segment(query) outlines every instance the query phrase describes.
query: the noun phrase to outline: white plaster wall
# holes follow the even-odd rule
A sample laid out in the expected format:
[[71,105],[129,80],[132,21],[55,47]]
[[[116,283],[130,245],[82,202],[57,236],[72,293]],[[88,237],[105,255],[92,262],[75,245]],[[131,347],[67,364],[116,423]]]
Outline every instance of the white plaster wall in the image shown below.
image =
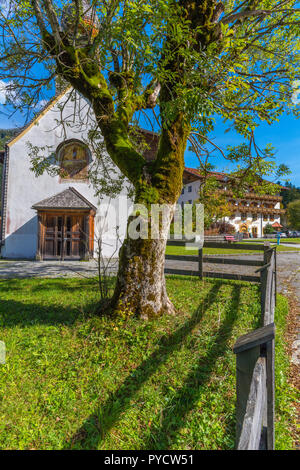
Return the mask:
[[[105,224],[105,235],[104,254],[109,257],[120,245],[116,246],[115,229],[116,225],[120,225],[120,234],[124,237],[127,217],[126,209],[130,203],[127,199],[125,191],[121,196],[113,200],[105,197],[100,201],[94,194],[94,189],[89,182],[62,180],[57,176],[51,176],[45,172],[37,178],[30,168],[29,150],[26,144],[28,140],[32,145],[40,146],[50,146],[53,152],[63,140],[75,138],[81,140],[87,137],[88,130],[93,124],[93,116],[90,111],[85,129],[80,131],[78,126],[66,127],[66,135],[65,139],[61,124],[57,127],[57,122],[60,118],[60,106],[66,98],[66,95],[44,115],[40,119],[37,125],[32,126],[23,136],[10,146],[9,153],[9,163],[5,242],[2,248],[2,256],[8,258],[34,258],[37,250],[37,235],[38,231],[36,211],[30,208],[36,203],[55,194],[61,192],[71,186],[73,187],[98,208],[95,220],[95,235],[97,236]],[[68,120],[73,113],[74,105],[71,101],[63,110],[63,118]],[[120,219],[114,216],[114,212],[120,213]],[[106,219],[107,206],[111,206]],[[82,99],[81,110],[86,102]],[[45,154],[50,153],[47,149]]]
[[[199,198],[200,181],[196,179],[196,181],[191,182],[183,186],[183,194],[181,194],[178,200],[178,204],[187,203],[191,200],[193,202]],[[189,188],[191,188],[191,191],[189,191]]]

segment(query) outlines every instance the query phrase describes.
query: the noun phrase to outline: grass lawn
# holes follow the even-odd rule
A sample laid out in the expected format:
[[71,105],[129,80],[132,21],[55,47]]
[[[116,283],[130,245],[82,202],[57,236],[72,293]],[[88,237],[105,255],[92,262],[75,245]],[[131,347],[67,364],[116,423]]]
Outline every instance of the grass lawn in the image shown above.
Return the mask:
[[[265,240],[274,244],[277,244],[277,239],[271,238],[273,239],[261,239],[257,240],[253,239],[248,239],[242,240],[242,243],[264,243]],[[281,243],[291,243],[300,244],[300,238],[281,238]]]
[[300,238],[281,238],[281,243],[291,243],[300,244]]
[[[167,281],[170,296],[181,313],[174,317],[166,316],[146,322],[133,318],[117,320],[94,315],[98,308],[96,279],[48,279],[0,280],[0,340],[5,341],[7,352],[6,365],[0,365],[0,449],[230,449],[234,447],[235,422],[235,359],[232,348],[236,338],[258,326],[260,314],[259,287],[245,283],[201,280],[170,276]],[[283,334],[288,303],[280,296],[276,313],[277,335],[276,377],[277,383],[277,448],[288,449],[293,447],[288,427],[293,417],[290,403],[294,393],[286,383],[288,360],[284,350]]]
[[[203,248],[203,255],[220,254],[218,255],[226,254],[230,254],[234,257],[235,254],[251,254],[262,255],[264,251],[250,250],[229,249],[217,248]],[[198,254],[198,250],[194,249],[187,249],[183,246],[167,246],[166,250],[166,254],[179,255],[193,255]],[[276,250],[280,252],[285,251],[298,251],[298,248],[292,247],[287,247],[280,245]]]

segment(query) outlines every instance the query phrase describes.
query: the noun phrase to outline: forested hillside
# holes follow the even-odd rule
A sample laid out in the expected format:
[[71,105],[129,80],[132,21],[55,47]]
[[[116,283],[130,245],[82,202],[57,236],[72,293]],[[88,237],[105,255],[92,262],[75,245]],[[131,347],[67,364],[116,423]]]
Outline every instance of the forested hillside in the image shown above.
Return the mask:
[[[18,129],[0,129],[0,151],[4,150],[5,146],[5,143],[9,140],[17,133]],[[0,194],[1,196],[2,184],[2,170],[3,166],[1,160],[0,161]],[[1,207],[0,210],[1,212]]]
[[0,129],[0,151],[3,150],[4,150],[5,144],[8,140],[9,140],[15,135],[18,130],[19,129]]

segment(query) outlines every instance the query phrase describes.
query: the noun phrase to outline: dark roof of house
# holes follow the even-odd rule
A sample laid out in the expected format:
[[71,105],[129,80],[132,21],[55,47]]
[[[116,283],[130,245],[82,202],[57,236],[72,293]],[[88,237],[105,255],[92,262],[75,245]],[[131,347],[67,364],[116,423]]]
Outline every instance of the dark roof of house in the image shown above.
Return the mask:
[[[209,172],[209,175],[214,177],[219,181],[223,182],[227,182],[230,177],[231,176],[223,172],[210,171],[212,172]],[[192,175],[195,177],[194,180],[198,179],[198,180],[203,178],[203,177],[198,169],[185,167],[185,175]],[[289,189],[281,185],[277,185],[282,189]],[[266,180],[263,180],[273,185],[277,184]]]
[[155,160],[157,153],[158,146],[159,140],[159,134],[155,132],[151,131],[141,128],[139,128],[138,131],[143,137],[143,139],[147,145],[147,150],[146,148],[143,152],[143,156],[147,161],[151,161]]
[[[214,176],[217,180],[222,181],[226,181],[227,176],[226,173],[220,172],[211,171],[210,173],[209,171],[210,176]],[[200,171],[194,168],[185,167],[185,172],[190,173],[198,177],[199,180],[202,177]]]
[[97,208],[92,204],[77,191],[74,187],[69,187],[69,188],[61,192],[41,201],[37,203],[32,206],[33,209],[90,209],[97,210]]

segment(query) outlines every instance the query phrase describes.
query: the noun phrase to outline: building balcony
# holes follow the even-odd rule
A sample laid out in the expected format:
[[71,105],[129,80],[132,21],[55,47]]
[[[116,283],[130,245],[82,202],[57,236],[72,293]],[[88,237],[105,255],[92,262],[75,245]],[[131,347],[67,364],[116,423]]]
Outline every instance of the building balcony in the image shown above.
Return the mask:
[[230,204],[229,206],[229,210],[234,213],[239,212],[244,214],[246,213],[259,214],[268,215],[266,214],[282,215],[286,213],[286,209],[279,209],[269,208],[257,207],[245,206],[240,204],[236,205]]
[[[272,201],[281,202],[282,200],[282,196],[275,195],[271,195],[263,194],[263,195],[252,192],[247,192],[249,193],[245,193],[240,199],[249,199],[263,201]],[[220,192],[228,196],[233,197],[233,195],[232,191],[226,190],[221,190]]]

